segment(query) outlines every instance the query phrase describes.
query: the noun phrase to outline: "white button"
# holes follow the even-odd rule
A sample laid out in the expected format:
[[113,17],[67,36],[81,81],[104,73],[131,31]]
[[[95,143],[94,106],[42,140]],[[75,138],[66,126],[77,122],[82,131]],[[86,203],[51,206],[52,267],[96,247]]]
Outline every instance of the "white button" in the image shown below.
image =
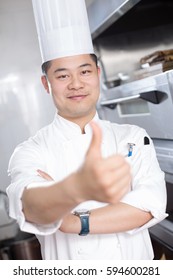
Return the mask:
[[78,254],[82,254],[83,252],[82,248],[79,248],[78,250]]

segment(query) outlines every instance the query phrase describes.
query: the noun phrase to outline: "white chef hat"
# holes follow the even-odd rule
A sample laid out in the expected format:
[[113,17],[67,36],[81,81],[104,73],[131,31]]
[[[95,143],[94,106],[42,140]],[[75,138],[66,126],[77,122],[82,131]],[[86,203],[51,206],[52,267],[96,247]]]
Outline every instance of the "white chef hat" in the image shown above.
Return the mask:
[[58,58],[63,57],[75,55],[84,54],[94,53],[92,41],[90,31],[86,7],[85,0],[32,0],[34,14],[38,36],[42,60],[42,63]]

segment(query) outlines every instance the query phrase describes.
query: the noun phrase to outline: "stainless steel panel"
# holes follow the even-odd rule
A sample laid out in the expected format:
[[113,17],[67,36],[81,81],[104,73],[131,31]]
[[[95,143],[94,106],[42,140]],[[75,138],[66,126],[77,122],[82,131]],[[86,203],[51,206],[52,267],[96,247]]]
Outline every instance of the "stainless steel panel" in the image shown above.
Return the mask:
[[141,1],[139,0],[107,0],[109,1],[101,0],[93,0],[95,1],[91,1],[90,5],[88,5],[88,15],[92,37],[93,39],[95,38],[102,32],[106,29],[113,23],[119,19],[122,16],[136,4]]
[[[100,103],[99,113],[101,117],[118,123],[126,123],[138,125],[146,129],[149,134],[152,138],[164,139],[168,139],[173,140],[173,125],[170,121],[173,117],[173,70],[165,72],[155,76],[148,77],[144,79],[136,81],[113,88],[102,92],[102,97]],[[115,109],[109,109],[104,106],[104,102],[112,99],[123,98],[131,98],[135,97],[139,95],[143,92],[154,91],[160,91],[165,93],[167,97],[162,100],[160,104],[154,104],[150,102],[147,102],[148,109],[149,111],[145,113],[133,113],[128,115],[126,114],[122,114],[121,108],[121,104],[116,105]],[[129,101],[127,101],[127,108]],[[138,108],[137,104],[135,108]],[[134,103],[134,108],[135,106],[135,101]]]
[[157,240],[164,246],[169,249],[173,252],[173,223],[170,221],[165,219],[161,222],[153,227],[149,230],[152,237]]
[[[167,183],[168,182],[172,184],[173,184],[173,141],[160,139],[153,139],[156,152],[157,156],[161,168],[165,173]],[[172,204],[173,202],[173,194],[172,196]],[[173,192],[173,185],[172,187],[172,194]],[[172,206],[173,208],[173,203]]]
[[155,251],[158,251],[159,247],[163,254],[164,252],[165,254],[167,259],[172,259],[173,257],[173,184],[168,183],[166,184],[167,192],[167,204],[166,211],[169,215],[166,219],[162,221],[158,224],[154,226],[149,229],[152,239],[153,240],[157,241],[156,242],[157,247],[154,249],[158,249]]
[[112,82],[116,85],[123,84],[135,80],[144,78],[148,76],[159,74],[162,70],[162,66],[158,65],[158,64],[148,68],[149,69],[141,69],[140,60],[143,57],[156,51],[171,49],[173,49],[173,23],[165,26],[157,26],[147,29],[136,30],[129,32],[125,32],[117,34],[110,36],[98,38],[95,43],[98,57],[99,57],[101,67],[103,74],[103,78],[102,83],[104,83],[105,88]]
[[1,56],[0,79],[0,163],[0,189],[5,190],[9,183],[9,179],[7,175],[7,168],[9,159],[16,145],[23,141],[36,132],[40,128],[50,122],[55,112],[50,96],[45,93],[40,80],[41,72],[41,59],[32,8],[32,2],[29,0],[7,0],[5,1],[0,1],[0,50]]

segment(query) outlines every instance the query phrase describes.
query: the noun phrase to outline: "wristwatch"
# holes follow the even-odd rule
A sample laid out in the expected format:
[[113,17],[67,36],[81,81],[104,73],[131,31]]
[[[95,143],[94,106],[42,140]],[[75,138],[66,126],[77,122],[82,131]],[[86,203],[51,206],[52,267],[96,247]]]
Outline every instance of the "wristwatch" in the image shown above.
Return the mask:
[[81,222],[81,230],[79,234],[80,236],[84,236],[88,234],[89,232],[89,219],[90,211],[85,209],[81,209],[74,211],[74,213],[73,214],[79,217]]

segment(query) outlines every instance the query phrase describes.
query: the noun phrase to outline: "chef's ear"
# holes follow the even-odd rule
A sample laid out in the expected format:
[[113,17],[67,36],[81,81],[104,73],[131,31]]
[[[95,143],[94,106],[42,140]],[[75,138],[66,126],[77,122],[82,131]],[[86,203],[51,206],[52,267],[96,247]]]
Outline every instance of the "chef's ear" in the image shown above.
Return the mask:
[[49,88],[49,86],[48,81],[46,75],[42,75],[41,78],[42,83],[47,93],[50,93]]
[[100,78],[100,76],[101,70],[99,66],[97,68],[98,70],[98,74]]

